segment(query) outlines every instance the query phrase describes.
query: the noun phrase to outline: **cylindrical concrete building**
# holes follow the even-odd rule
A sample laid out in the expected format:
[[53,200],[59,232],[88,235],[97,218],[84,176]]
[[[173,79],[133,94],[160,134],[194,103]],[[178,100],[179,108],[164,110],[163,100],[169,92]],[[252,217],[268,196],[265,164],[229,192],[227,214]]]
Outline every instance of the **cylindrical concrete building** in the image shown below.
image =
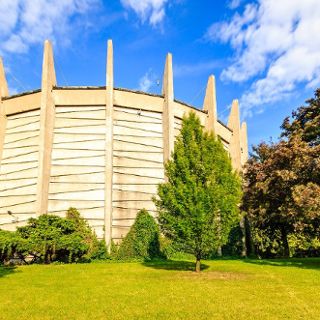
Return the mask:
[[99,238],[104,238],[109,245],[112,238],[116,241],[125,236],[134,221],[137,211],[144,208],[157,215],[151,198],[156,194],[158,184],[164,181],[164,162],[168,160],[174,147],[174,141],[179,132],[183,115],[191,111],[196,112],[206,130],[213,130],[220,139],[230,155],[234,168],[239,171],[246,160],[248,155],[246,124],[240,125],[238,101],[233,100],[228,126],[217,120],[215,81],[213,75],[209,78],[202,111],[174,99],[173,85],[172,56],[168,54],[165,66],[162,95],[158,95],[118,88],[113,86],[113,55],[112,42],[108,41],[106,77],[106,87],[58,87],[56,81],[51,43],[46,40],[44,51],[41,89],[16,95],[9,96],[2,60],[0,63],[0,228],[10,230],[22,225],[30,218],[45,213],[64,215],[68,207],[75,207],[95,230]]

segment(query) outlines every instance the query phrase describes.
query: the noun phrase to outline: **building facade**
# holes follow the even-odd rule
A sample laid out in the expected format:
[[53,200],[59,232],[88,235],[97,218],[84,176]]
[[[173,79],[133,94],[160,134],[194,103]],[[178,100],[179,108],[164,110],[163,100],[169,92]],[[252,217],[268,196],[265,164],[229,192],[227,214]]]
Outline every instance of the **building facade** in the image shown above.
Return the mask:
[[174,147],[174,141],[179,132],[183,115],[192,111],[196,113],[204,127],[215,132],[230,155],[234,169],[240,171],[248,156],[247,136],[245,123],[240,124],[238,100],[233,101],[227,126],[217,119],[215,80],[213,76],[209,77],[202,111],[175,99],[173,85],[172,56],[168,53],[165,65],[162,95],[157,95],[114,87],[113,74],[113,50],[112,43],[109,39],[107,48],[106,75],[106,87],[59,87],[56,82],[52,47],[49,41],[45,42],[44,51],[41,89],[16,95],[9,95],[3,64],[0,59],[0,228],[10,230],[22,225],[30,218],[45,213],[49,213],[63,216],[69,207],[75,207],[94,229],[99,238],[104,238],[109,245],[111,239],[118,241],[126,234],[133,223],[138,210],[145,208],[156,216],[156,210],[151,198],[156,194],[158,184],[164,181],[164,163],[169,159]]

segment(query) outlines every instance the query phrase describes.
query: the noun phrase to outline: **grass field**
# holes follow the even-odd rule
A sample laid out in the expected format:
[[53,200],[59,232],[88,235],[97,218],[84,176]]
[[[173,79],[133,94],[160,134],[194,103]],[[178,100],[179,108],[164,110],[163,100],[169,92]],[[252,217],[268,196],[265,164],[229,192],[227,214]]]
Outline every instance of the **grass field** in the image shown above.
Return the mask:
[[101,263],[62,265],[36,265],[13,268],[0,268],[0,319],[163,319],[305,319],[320,319],[320,259],[299,260],[227,260],[205,261],[205,270],[199,275],[191,271],[193,263],[186,261],[177,261],[146,263]]

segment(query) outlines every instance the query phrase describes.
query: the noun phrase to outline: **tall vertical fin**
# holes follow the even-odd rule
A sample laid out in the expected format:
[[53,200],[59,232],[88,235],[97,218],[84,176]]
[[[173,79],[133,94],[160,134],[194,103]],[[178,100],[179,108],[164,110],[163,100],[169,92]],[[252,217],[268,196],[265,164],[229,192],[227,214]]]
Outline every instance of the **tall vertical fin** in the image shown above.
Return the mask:
[[213,131],[216,135],[217,117],[217,105],[216,94],[215,77],[211,74],[208,79],[205,97],[203,105],[203,110],[207,112],[207,116],[205,126],[206,130],[211,131]]
[[248,147],[247,130],[247,124],[246,122],[242,122],[241,127],[241,163],[242,167],[244,166],[248,159]]
[[5,97],[9,95],[9,92],[6,77],[3,62],[1,56],[0,59],[0,98],[1,98]]
[[239,104],[238,100],[233,100],[231,110],[228,121],[228,126],[233,132],[231,137],[230,146],[230,154],[233,167],[233,168],[239,172],[241,171],[241,145],[240,141],[241,137],[240,130],[240,121]]
[[51,158],[53,138],[53,133],[55,117],[55,105],[53,95],[53,87],[56,86],[56,76],[54,64],[53,51],[51,41],[46,40],[44,44],[43,62],[42,69],[41,95],[40,118],[39,149],[38,175],[37,188],[36,211],[38,215],[46,213],[48,209],[48,198],[50,177],[51,165]]
[[108,40],[107,47],[106,77],[106,146],[105,150],[106,154],[105,159],[105,211],[105,239],[107,247],[110,248],[112,237],[112,213],[113,209],[112,205],[113,185],[113,105],[114,101],[113,94],[114,87],[113,64],[113,47],[112,40]]
[[6,126],[7,121],[6,114],[2,101],[2,98],[8,96],[9,94],[7,82],[5,74],[4,66],[3,65],[2,59],[0,56],[0,167],[1,165],[2,154],[4,141]]
[[173,77],[172,58],[172,54],[168,52],[166,59],[163,82],[162,92],[164,96],[163,113],[163,148],[164,162],[168,161],[174,149],[174,94]]

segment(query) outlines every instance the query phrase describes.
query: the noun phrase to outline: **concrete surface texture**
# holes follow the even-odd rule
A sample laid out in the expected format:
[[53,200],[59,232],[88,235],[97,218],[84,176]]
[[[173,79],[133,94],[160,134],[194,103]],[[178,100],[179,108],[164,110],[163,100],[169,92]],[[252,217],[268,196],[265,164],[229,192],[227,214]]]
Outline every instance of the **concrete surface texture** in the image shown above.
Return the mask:
[[107,43],[106,87],[59,87],[56,83],[53,52],[51,42],[45,41],[44,48],[41,89],[16,95],[9,95],[3,64],[0,58],[0,229],[12,230],[26,223],[29,218],[45,213],[50,213],[63,216],[69,207],[75,207],[94,229],[99,238],[104,238],[109,245],[111,240],[118,241],[124,237],[133,223],[138,210],[145,208],[156,216],[156,210],[151,198],[156,194],[158,184],[165,181],[164,162],[168,160],[174,148],[174,141],[181,128],[181,120],[184,115],[192,111],[197,114],[206,130],[213,130],[220,139],[230,155],[234,169],[240,171],[248,156],[247,130],[246,123],[240,124],[238,100],[233,100],[228,126],[217,119],[217,107],[214,75],[209,77],[202,111],[174,99],[172,55],[168,53],[165,64],[162,95],[158,95],[118,88],[114,88],[113,73],[113,51],[112,40]]

